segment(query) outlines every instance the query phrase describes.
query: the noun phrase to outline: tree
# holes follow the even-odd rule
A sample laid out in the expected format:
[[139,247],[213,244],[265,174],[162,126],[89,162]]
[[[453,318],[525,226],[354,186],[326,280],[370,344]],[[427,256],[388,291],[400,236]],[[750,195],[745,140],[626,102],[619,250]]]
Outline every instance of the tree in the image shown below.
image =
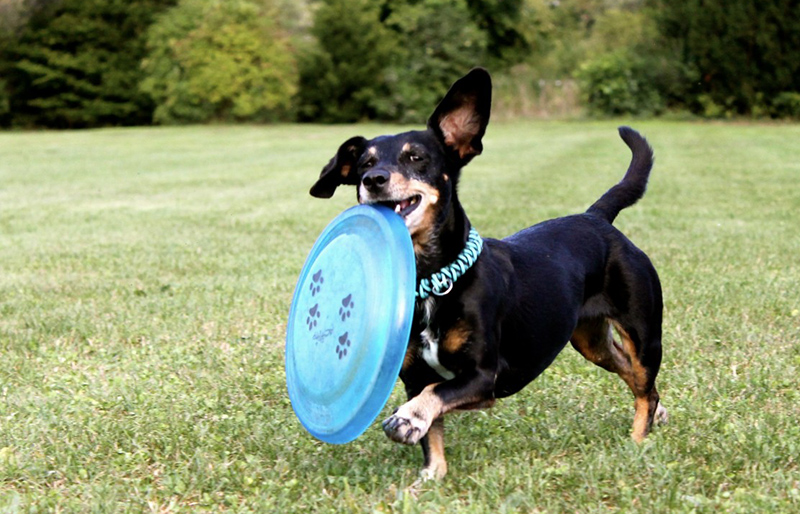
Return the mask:
[[383,117],[403,122],[419,123],[424,121],[453,82],[471,68],[485,63],[488,36],[475,25],[465,0],[423,0],[409,3],[398,2],[392,3],[395,7],[384,23],[399,43],[395,57],[386,65],[385,76],[391,94],[379,100],[378,112]]
[[371,0],[323,0],[315,12],[312,33],[317,41],[306,49],[300,59],[300,83],[298,115],[301,120],[327,122],[351,122],[378,117],[380,110],[378,103],[389,94],[386,82],[385,72],[387,65],[397,58],[397,44],[394,37],[381,22],[381,9],[378,3]]
[[487,37],[477,26],[465,0],[415,0],[378,3],[370,0],[324,0],[316,12],[312,33],[316,36],[317,44],[306,51],[302,58],[300,86],[300,120],[328,122],[351,122],[363,119],[385,119],[417,123],[424,120],[448,86],[470,68],[484,62]]
[[163,14],[149,30],[147,41],[148,55],[142,63],[146,76],[141,83],[141,90],[151,96],[156,103],[153,120],[160,123],[202,122],[211,120],[250,121],[271,121],[289,118],[297,88],[297,68],[288,36],[277,23],[278,11],[271,0],[181,0],[178,5]]
[[507,66],[516,64],[525,59],[532,47],[527,35],[525,25],[533,21],[522,16],[525,5],[525,0],[466,0],[466,4],[476,25],[486,35],[486,49],[493,62],[499,66]]
[[149,97],[139,91],[137,85],[141,77],[140,61],[144,54],[144,33],[156,13],[172,4],[174,0],[64,0],[56,2],[41,2],[15,40],[7,44],[3,60],[7,64],[5,73],[9,95],[9,105],[16,124],[64,128],[110,125],[134,125],[148,122],[153,105]]
[[688,107],[705,114],[761,114],[774,107],[773,100],[800,92],[800,3],[794,0],[654,0],[656,19],[667,49],[674,49],[677,58],[683,65],[696,71],[699,81],[686,86],[685,95],[689,96]]

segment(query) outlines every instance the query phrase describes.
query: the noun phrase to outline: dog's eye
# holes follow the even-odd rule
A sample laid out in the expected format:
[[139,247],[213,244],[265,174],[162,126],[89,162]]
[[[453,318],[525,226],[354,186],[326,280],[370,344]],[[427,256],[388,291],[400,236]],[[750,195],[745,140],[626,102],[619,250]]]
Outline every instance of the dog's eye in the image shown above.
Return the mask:
[[412,162],[418,162],[422,161],[422,157],[416,154],[409,154],[408,157],[409,161]]
[[360,164],[360,168],[365,170],[370,168],[374,166],[376,161],[374,159],[370,159]]

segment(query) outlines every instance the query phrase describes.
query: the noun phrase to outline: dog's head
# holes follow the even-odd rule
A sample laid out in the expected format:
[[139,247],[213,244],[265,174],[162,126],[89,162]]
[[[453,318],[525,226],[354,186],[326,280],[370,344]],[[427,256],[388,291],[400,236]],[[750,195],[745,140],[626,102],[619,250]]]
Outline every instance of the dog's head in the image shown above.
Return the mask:
[[310,190],[311,195],[321,198],[330,198],[338,186],[344,184],[357,186],[357,202],[365,204],[383,204],[395,210],[405,221],[416,247],[431,236],[446,217],[452,205],[461,168],[482,151],[482,139],[489,121],[491,101],[491,80],[487,70],[476,68],[454,83],[429,119],[426,130],[377,137],[371,140],[360,137],[349,138],[339,149]]

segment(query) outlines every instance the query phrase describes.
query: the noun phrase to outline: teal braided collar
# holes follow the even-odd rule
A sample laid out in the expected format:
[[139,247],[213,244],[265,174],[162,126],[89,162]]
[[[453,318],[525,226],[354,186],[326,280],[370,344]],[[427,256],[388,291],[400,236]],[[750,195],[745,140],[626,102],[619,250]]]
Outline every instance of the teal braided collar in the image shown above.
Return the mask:
[[483,240],[475,229],[471,228],[468,239],[464,248],[460,253],[454,262],[451,263],[432,275],[428,278],[421,279],[416,291],[416,299],[423,300],[432,294],[439,296],[443,296],[449,293],[452,289],[454,283],[474,264],[481,252],[483,247]]

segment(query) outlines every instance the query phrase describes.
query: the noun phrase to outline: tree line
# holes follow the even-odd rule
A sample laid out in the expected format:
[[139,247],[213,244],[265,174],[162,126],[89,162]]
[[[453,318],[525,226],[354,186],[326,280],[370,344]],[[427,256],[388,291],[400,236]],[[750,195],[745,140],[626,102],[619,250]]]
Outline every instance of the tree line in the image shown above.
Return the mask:
[[0,0],[0,126],[73,128],[120,125],[284,121],[351,122],[366,120],[421,122],[452,81],[477,64],[488,67],[496,78],[498,101],[505,106],[540,100],[546,94],[566,97],[566,84],[576,91],[573,102],[590,115],[658,115],[670,111],[711,118],[740,117],[800,118],[800,2],[794,0],[11,0]]

